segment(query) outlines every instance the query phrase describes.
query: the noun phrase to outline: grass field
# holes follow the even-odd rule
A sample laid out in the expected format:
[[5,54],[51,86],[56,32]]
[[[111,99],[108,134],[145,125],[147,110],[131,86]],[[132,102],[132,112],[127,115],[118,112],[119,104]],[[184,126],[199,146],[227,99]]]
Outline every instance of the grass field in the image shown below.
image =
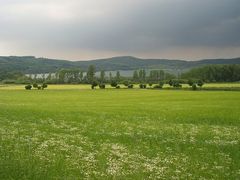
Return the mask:
[[49,89],[43,91],[33,90],[29,91],[23,90],[23,86],[14,86],[0,87],[0,179],[135,179],[240,179],[240,92],[222,91],[181,91],[125,89],[88,90],[89,86],[66,85],[68,86],[49,86]]
[[[49,85],[48,89],[55,90],[70,90],[87,89],[91,89],[91,86],[88,84],[81,85],[75,84],[66,84],[64,85]],[[219,89],[220,88],[239,88],[240,91],[240,83],[205,83],[202,89],[207,88]],[[0,91],[1,89],[10,90],[22,90],[24,89],[24,85],[15,85],[9,84],[11,85],[5,84],[0,85]],[[187,88],[191,89],[191,87],[187,84],[183,84],[183,88]],[[163,88],[173,88],[166,84],[165,84]],[[138,89],[140,85],[136,84],[135,83],[134,88]],[[112,88],[110,85],[106,85],[106,89],[107,88],[113,89]],[[123,88],[125,89],[127,88],[123,85],[120,85],[122,89]],[[149,85],[148,88],[150,88]]]

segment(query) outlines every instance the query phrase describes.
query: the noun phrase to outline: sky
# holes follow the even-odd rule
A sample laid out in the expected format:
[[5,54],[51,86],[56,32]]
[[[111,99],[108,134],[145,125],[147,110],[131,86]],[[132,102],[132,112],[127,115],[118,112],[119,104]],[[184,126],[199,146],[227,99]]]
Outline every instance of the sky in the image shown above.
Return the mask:
[[225,58],[240,57],[240,0],[0,0],[0,55],[32,55],[38,57],[44,57],[60,59],[77,60],[86,60],[104,58],[116,56],[132,56],[144,58],[160,58],[194,60],[209,58]]

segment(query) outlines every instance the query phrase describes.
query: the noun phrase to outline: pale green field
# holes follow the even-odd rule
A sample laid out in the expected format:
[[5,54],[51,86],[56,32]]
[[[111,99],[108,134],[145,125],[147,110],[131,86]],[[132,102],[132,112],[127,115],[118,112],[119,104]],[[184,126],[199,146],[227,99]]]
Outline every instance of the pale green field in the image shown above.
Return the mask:
[[184,91],[123,89],[90,90],[90,85],[50,85],[48,89],[42,91],[35,90],[27,91],[22,88],[25,86],[16,86],[0,87],[0,179],[240,179],[240,92],[224,91]]
[[[48,89],[54,90],[67,89],[71,90],[84,89],[91,89],[91,85],[87,84],[82,85],[76,85],[72,84],[74,85],[48,85]],[[240,88],[240,83],[206,83],[205,85],[204,83],[203,89],[206,88]],[[24,90],[24,86],[26,85],[1,85],[0,83],[0,89],[15,90]],[[189,85],[185,84],[183,84],[183,88],[191,88]],[[134,88],[138,89],[140,85],[136,84],[135,83]],[[170,87],[167,83],[166,85],[165,83],[164,88],[170,88]],[[107,88],[113,89],[112,88],[110,85],[106,85],[106,89]],[[119,85],[122,87],[120,88],[127,88],[123,85]]]

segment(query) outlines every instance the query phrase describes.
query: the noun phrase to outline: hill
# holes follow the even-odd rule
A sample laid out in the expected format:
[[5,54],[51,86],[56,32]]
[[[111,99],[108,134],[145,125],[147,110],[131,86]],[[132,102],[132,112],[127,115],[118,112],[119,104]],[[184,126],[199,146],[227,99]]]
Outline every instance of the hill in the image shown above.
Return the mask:
[[200,67],[205,65],[216,64],[240,64],[240,58],[226,59],[208,59],[196,61],[175,60],[161,59],[142,59],[129,56],[117,57],[102,59],[86,61],[74,61],[62,60],[43,58],[37,58],[33,56],[0,56],[0,72],[6,72],[17,71],[25,73],[42,73],[55,72],[60,69],[65,68],[79,68],[85,71],[89,65],[95,65],[98,70],[115,71],[113,70],[131,70],[144,68],[145,69],[164,69],[170,71],[176,71],[177,68],[183,71],[196,67]]

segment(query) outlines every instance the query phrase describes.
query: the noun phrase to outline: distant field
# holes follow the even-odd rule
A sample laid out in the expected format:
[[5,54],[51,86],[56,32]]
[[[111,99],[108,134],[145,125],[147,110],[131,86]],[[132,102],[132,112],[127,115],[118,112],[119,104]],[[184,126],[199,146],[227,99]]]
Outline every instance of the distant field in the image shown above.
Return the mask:
[[[108,89],[104,90],[90,90],[90,85],[50,85],[48,89],[43,91],[33,90],[29,91],[23,90],[24,85],[16,86],[0,86],[0,179],[90,179],[240,179],[240,92],[222,91],[195,91],[141,90],[137,89],[129,90]],[[218,84],[217,86],[236,86],[240,88],[240,84]],[[206,86],[216,86],[208,83]]]
[[[86,84],[82,85],[76,84],[78,85],[71,85],[65,84],[67,85],[50,85],[49,84],[48,89],[55,90],[66,89],[64,90],[73,89],[71,90],[78,89],[91,89],[91,85]],[[206,88],[240,88],[240,83],[206,83],[205,85],[204,83],[203,89]],[[15,90],[20,90],[20,89],[24,90],[24,86],[26,85],[16,85],[0,84],[0,89]],[[183,84],[183,88],[192,88],[187,84]],[[165,83],[164,88],[170,88],[170,87],[167,83],[166,85]],[[134,87],[135,88],[139,88],[139,85],[135,84]],[[122,89],[123,88],[127,88],[124,85],[120,85]],[[107,85],[106,88],[113,88],[109,85]]]

